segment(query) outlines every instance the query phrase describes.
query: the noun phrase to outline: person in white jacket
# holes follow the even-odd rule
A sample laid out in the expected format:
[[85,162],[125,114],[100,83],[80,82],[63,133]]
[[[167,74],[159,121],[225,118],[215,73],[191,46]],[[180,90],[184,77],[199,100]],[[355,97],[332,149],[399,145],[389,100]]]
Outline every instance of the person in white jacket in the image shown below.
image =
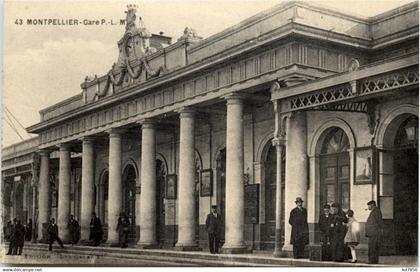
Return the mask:
[[360,229],[359,224],[354,217],[354,213],[352,210],[348,210],[347,213],[348,220],[347,227],[347,232],[344,241],[348,247],[349,247],[351,252],[352,258],[351,263],[356,263],[357,261],[356,248],[360,241]]

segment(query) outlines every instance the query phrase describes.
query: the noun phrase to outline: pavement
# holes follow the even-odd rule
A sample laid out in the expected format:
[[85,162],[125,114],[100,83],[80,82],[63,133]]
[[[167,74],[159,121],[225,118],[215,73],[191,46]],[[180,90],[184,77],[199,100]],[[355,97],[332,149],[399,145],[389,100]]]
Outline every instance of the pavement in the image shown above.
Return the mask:
[[225,266],[232,267],[338,267],[417,267],[418,263],[418,256],[380,256],[380,265],[372,265],[366,264],[366,255],[360,255],[358,263],[342,262],[344,263],[310,261],[309,259],[277,258],[273,257],[272,252],[262,251],[255,251],[251,254],[211,254],[208,252],[185,252],[179,251],[158,249],[148,250],[136,248],[116,248],[108,247],[72,246],[68,245],[65,249],[55,246],[52,252],[48,252],[48,245],[35,243],[26,243],[24,249],[22,256],[13,256],[5,255],[6,251],[6,246],[0,247],[0,263],[4,266],[101,266],[162,267],[185,267],[189,266],[202,267],[221,267]]

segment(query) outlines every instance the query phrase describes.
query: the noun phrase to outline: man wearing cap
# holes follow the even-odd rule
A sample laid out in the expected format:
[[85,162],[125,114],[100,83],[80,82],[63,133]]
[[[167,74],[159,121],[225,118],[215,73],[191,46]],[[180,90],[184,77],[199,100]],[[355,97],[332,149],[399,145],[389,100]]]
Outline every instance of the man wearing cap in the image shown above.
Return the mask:
[[217,213],[217,206],[213,205],[211,209],[211,213],[207,215],[206,222],[206,229],[208,233],[209,241],[209,248],[211,253],[214,254],[220,253],[219,252],[220,235],[220,231],[222,224],[221,215]]
[[304,253],[305,245],[309,243],[309,230],[307,220],[307,210],[303,206],[303,201],[301,197],[297,197],[295,203],[298,206],[291,211],[289,219],[289,223],[292,227],[291,238],[291,243],[293,246],[293,255],[295,259],[304,257]]
[[367,203],[369,211],[371,211],[368,217],[365,227],[365,234],[368,239],[368,263],[373,264],[378,264],[379,260],[379,256],[381,235],[383,234],[383,230],[384,222],[383,224],[382,214],[380,210],[376,205],[376,201],[372,200]]

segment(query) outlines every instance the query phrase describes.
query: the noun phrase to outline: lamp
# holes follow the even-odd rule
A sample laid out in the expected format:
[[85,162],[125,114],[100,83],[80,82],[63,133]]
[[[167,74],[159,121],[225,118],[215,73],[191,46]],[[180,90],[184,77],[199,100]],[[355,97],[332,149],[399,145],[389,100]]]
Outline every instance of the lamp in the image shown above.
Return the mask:
[[405,128],[404,127],[407,137],[408,141],[415,141],[417,139],[418,129],[411,121],[410,124],[409,122]]

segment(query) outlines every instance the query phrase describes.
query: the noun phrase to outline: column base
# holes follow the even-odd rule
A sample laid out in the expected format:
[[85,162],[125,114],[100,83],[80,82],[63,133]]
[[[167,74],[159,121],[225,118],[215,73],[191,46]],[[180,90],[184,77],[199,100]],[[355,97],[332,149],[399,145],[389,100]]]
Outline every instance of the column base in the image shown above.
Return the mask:
[[175,247],[173,247],[173,250],[178,251],[202,251],[202,248],[201,248],[197,245],[186,246],[182,245],[175,245]]
[[221,253],[226,254],[239,254],[252,253],[252,249],[248,249],[246,246],[243,246],[239,247],[227,247],[229,248],[222,247],[221,252]]
[[286,257],[293,258],[293,245],[285,245],[282,249],[282,256],[280,257]]
[[144,249],[160,249],[163,247],[159,244],[137,244],[136,246],[135,244],[135,248]]
[[275,249],[273,253],[273,257],[279,258],[284,257],[290,257],[288,252],[283,250],[284,249]]

